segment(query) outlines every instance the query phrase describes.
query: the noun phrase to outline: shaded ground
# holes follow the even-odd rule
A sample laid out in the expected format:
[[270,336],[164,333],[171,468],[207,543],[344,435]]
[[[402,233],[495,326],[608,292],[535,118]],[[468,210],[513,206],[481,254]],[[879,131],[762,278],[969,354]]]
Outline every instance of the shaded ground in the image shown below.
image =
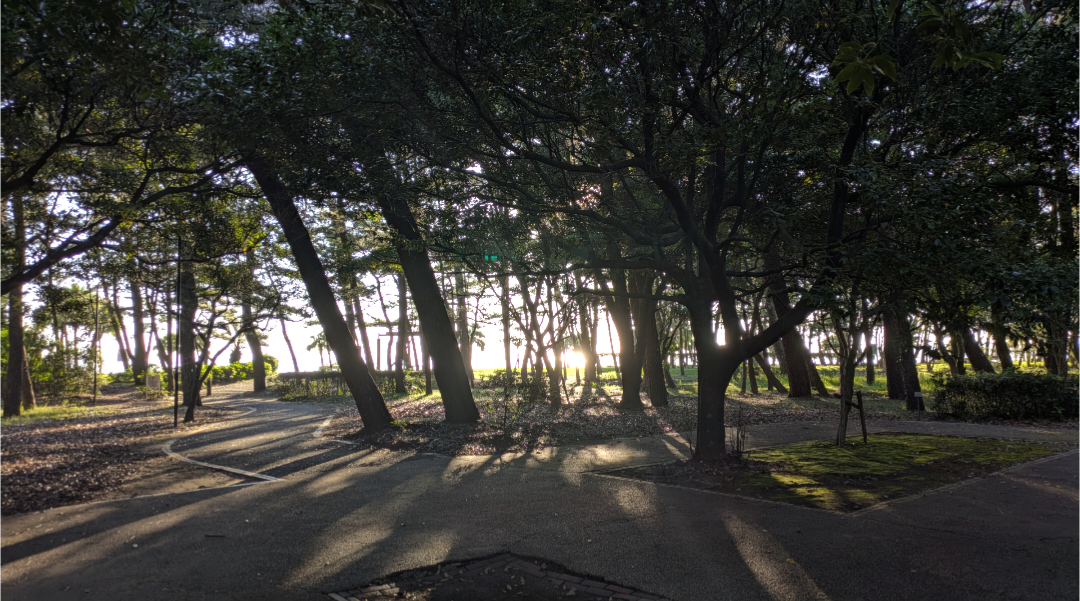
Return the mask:
[[751,452],[747,458],[716,464],[693,461],[679,461],[655,465],[607,471],[607,475],[784,502],[842,512],[859,510],[887,500],[907,496],[986,474],[1023,462],[1067,451],[1071,445],[896,433],[880,433],[869,436],[868,444],[857,441],[840,450],[833,441],[805,442]]
[[397,573],[356,588],[329,594],[334,601],[365,601],[390,597],[421,601],[448,601],[474,599],[489,601],[553,601],[570,598],[588,600],[613,598],[628,601],[655,601],[661,597],[605,581],[601,579],[575,574],[566,568],[547,561],[522,558],[505,553],[495,557],[448,563]]
[[[505,553],[554,561],[580,574],[683,601],[827,599],[868,601],[900,599],[1077,599],[1077,455],[1059,456],[847,516],[784,504],[582,472],[592,466],[619,467],[617,458],[636,457],[631,465],[676,459],[682,450],[672,435],[545,451],[543,456],[449,457],[366,449],[331,442],[311,434],[333,413],[329,407],[246,399],[235,404],[253,412],[181,438],[172,448],[192,459],[276,476],[276,482],[76,506],[3,518],[3,598],[95,600],[138,599],[296,599],[326,601],[328,592],[349,590],[389,574]],[[802,422],[755,427],[748,442],[757,448],[829,436],[834,427]],[[893,428],[914,426],[1002,437],[1068,439],[1068,434],[965,424],[879,422]],[[583,461],[557,461],[568,453]]]
[[[395,421],[394,427],[372,435],[361,435],[362,422],[349,396],[326,399],[343,407],[324,431],[325,436],[347,440],[361,445],[395,449],[407,449],[451,455],[479,455],[504,452],[528,452],[555,446],[587,444],[623,437],[640,437],[690,431],[696,427],[697,401],[695,396],[671,394],[667,407],[647,407],[642,411],[626,411],[617,407],[621,397],[610,389],[600,388],[592,394],[575,397],[556,410],[547,402],[524,407],[516,398],[508,403],[493,390],[475,389],[477,404],[481,412],[481,422],[475,425],[445,424],[441,398],[437,395],[388,398],[387,405]],[[727,399],[727,420],[730,424],[736,419],[748,426],[786,422],[827,421],[837,418],[839,401],[832,399],[789,399],[774,392],[756,395],[732,396]],[[900,401],[892,401],[868,395],[867,419],[911,419]]]
[[[133,387],[104,387],[96,405],[78,403],[46,407],[25,417],[5,421],[0,429],[0,474],[3,484],[0,488],[0,513],[9,515],[116,497],[222,485],[232,483],[234,479],[188,466],[180,466],[162,455],[160,436],[183,435],[232,414],[231,410],[207,406],[198,409],[194,423],[174,429],[172,399],[145,400]],[[157,479],[148,486],[139,482],[150,477]]]

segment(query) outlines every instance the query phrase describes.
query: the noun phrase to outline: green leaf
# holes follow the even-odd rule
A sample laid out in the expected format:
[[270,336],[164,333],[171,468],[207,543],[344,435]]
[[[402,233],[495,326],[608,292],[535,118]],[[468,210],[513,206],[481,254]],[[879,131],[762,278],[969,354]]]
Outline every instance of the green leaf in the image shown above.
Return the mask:
[[840,71],[835,78],[837,82],[842,82],[848,80],[865,68],[860,62],[853,62]]
[[876,69],[884,75],[888,76],[891,80],[896,80],[896,68],[895,63],[892,58],[886,55],[878,55],[871,59]]
[[893,16],[896,12],[899,7],[902,3],[902,0],[892,0],[888,6],[887,15],[890,20],[891,20]]

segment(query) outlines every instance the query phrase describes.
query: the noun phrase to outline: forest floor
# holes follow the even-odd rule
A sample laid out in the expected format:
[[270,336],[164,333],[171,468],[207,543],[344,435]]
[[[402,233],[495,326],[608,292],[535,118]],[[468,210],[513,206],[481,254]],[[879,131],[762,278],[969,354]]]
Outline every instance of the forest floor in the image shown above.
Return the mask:
[[[518,399],[505,400],[497,390],[478,388],[473,391],[482,416],[480,423],[473,425],[445,424],[441,398],[437,391],[431,395],[387,395],[387,405],[395,419],[394,426],[376,434],[360,433],[363,425],[351,398],[346,395],[318,398],[311,401],[341,405],[340,409],[323,434],[366,446],[454,455],[481,455],[505,452],[529,452],[555,446],[588,444],[619,438],[690,432],[695,428],[697,416],[697,394],[687,394],[680,382],[679,392],[670,392],[667,407],[651,407],[646,396],[644,411],[626,411],[617,406],[621,398],[617,386],[603,386],[583,395],[581,387],[570,388],[570,400],[557,408],[548,403],[527,404]],[[791,399],[780,393],[763,391],[757,394],[731,393],[726,400],[726,422],[730,425],[750,426],[791,422],[833,422],[838,419],[839,399],[816,397]],[[865,392],[866,420],[911,420],[913,415],[905,410],[903,401],[889,399],[877,392]],[[1073,420],[1064,422],[1009,422],[1004,425],[1075,429],[1078,424]],[[927,412],[921,419],[936,419]]]
[[869,435],[867,442],[852,437],[844,448],[838,448],[833,441],[804,442],[757,450],[721,464],[708,464],[698,461],[678,461],[655,465],[606,471],[609,475],[783,502],[841,512],[858,511],[887,500],[904,497],[988,474],[1013,465],[1059,453],[1069,449],[1072,445],[1038,442],[887,432]]
[[[671,463],[688,456],[685,436],[670,434],[548,449],[535,453],[480,456],[449,456],[336,443],[320,434],[341,406],[277,401],[273,395],[250,395],[239,386],[214,393],[203,415],[222,405],[236,408],[230,417],[182,435],[166,434],[150,443],[157,449],[176,436],[172,451],[203,466],[166,459],[202,472],[229,470],[272,479],[165,495],[147,495],[3,517],[3,596],[33,599],[202,598],[285,598],[317,601],[396,597],[440,601],[448,598],[533,599],[716,599],[716,590],[736,599],[818,598],[891,599],[900,591],[910,598],[1076,598],[1076,451],[1070,451],[897,501],[893,497],[868,509],[845,514],[681,485],[611,475],[614,470]],[[1076,431],[923,421],[877,420],[870,430],[988,438],[1076,443]],[[759,459],[770,449],[829,438],[835,430],[831,420],[763,423],[750,428],[746,446]],[[504,566],[476,563],[503,556]]]
[[0,514],[9,515],[68,505],[154,493],[212,487],[233,483],[235,479],[223,474],[179,463],[163,454],[161,444],[167,438],[194,432],[233,414],[235,410],[206,406],[199,408],[194,422],[173,427],[173,400],[164,398],[147,399],[133,386],[105,386],[94,404],[87,398],[43,402],[22,416],[3,420],[0,430],[0,475],[4,484],[0,490]]

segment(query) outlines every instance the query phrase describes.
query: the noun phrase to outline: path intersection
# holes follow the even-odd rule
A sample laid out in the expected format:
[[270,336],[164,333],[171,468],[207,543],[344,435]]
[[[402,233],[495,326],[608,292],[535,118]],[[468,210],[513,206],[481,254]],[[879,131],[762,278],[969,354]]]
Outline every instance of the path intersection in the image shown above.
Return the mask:
[[[607,476],[601,471],[686,458],[687,441],[680,435],[619,439],[598,445],[550,448],[538,453],[453,457],[354,447],[314,435],[336,408],[317,404],[287,403],[235,394],[214,402],[247,410],[232,422],[175,440],[169,449],[185,459],[253,474],[237,486],[73,506],[3,518],[0,595],[11,600],[86,599],[332,599],[390,574],[457,562],[463,565],[500,556],[546,560],[582,578],[672,600],[788,599],[1076,599],[1079,593],[1077,431],[931,422],[870,421],[870,431],[896,431],[1064,442],[1074,449],[1037,462],[850,514],[844,514]],[[822,423],[793,423],[754,427],[747,445],[753,448],[832,437],[834,425]]]

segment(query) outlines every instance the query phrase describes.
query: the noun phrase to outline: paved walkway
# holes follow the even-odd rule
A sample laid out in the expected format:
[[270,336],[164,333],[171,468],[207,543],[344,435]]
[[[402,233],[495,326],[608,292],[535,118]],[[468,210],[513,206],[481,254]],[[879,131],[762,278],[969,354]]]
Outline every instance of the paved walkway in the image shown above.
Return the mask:
[[[574,571],[681,601],[725,599],[1074,599],[1078,597],[1078,460],[1075,452],[854,516],[597,476],[589,471],[670,460],[687,454],[684,436],[623,439],[586,447],[564,447],[533,454],[459,458],[356,448],[312,436],[334,407],[238,397],[222,399],[218,390],[214,402],[255,410],[222,427],[181,438],[171,449],[190,459],[277,478],[272,482],[70,507],[4,518],[0,554],[3,566],[0,592],[7,599],[326,599],[325,593],[351,589],[390,572],[506,552],[554,561]],[[892,430],[1077,442],[1077,431],[916,422],[872,422],[872,431]],[[801,423],[753,427],[750,446],[757,447],[832,436],[829,424]]]

